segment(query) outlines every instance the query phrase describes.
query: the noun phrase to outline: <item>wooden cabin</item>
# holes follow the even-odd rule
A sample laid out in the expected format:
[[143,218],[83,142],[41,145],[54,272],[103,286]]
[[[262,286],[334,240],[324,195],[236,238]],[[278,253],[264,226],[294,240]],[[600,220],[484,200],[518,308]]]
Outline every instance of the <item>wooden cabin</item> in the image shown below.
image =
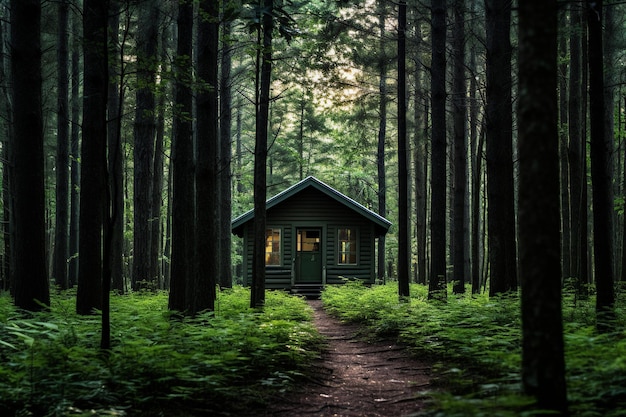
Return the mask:
[[[325,284],[341,284],[347,279],[359,279],[368,284],[374,283],[376,274],[376,260],[375,243],[377,238],[386,234],[391,224],[388,220],[341,193],[314,177],[310,176],[266,201],[267,212],[265,261],[266,267],[266,289],[283,289],[306,295],[318,294]],[[254,211],[250,210],[232,221],[232,232],[243,239],[243,281],[246,286],[251,283]]]

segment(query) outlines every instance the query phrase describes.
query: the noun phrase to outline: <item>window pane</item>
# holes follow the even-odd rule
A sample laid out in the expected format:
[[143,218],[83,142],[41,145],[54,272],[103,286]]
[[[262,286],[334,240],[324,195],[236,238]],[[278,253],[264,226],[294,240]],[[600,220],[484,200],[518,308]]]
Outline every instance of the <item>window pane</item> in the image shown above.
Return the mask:
[[297,252],[319,252],[320,248],[320,230],[298,230],[297,239]]
[[265,261],[265,265],[280,265],[281,255],[280,250],[281,242],[280,229],[266,229]]
[[354,228],[339,228],[338,231],[339,253],[339,257],[338,264],[357,264],[357,258],[356,237],[356,233]]

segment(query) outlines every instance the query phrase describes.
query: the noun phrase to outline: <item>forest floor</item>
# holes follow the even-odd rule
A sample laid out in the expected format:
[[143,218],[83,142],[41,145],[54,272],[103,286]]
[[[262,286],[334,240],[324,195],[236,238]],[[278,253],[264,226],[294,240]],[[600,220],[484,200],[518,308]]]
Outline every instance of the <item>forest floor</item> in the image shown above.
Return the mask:
[[306,416],[327,417],[331,416],[350,417],[379,417],[398,416],[407,417],[416,415],[425,408],[427,399],[424,394],[431,387],[430,364],[421,362],[413,357],[402,347],[388,341],[378,342],[367,341],[363,335],[359,335],[360,326],[345,324],[327,314],[319,300],[310,300],[309,305],[314,309],[314,320],[319,332],[327,339],[327,347],[314,367],[314,371],[309,380],[279,398],[270,399],[268,407],[262,415],[283,417]]

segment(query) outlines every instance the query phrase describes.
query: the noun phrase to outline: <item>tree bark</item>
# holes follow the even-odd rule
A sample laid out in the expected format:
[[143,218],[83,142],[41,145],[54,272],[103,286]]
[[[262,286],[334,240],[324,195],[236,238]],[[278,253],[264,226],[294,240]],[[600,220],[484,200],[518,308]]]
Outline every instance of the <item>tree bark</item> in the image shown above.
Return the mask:
[[7,73],[9,59],[8,44],[6,41],[6,27],[10,27],[5,16],[9,11],[6,10],[0,23],[0,52],[2,55],[0,58],[0,109],[4,122],[1,124],[2,128],[2,133],[6,139],[2,147],[1,155],[2,159],[2,217],[3,223],[1,228],[2,236],[3,251],[4,255],[2,259],[2,273],[0,285],[0,289],[7,291],[12,290],[12,282],[14,263],[14,248],[12,228],[14,222],[12,217],[13,213],[13,189],[12,170],[12,154],[11,149],[13,140],[12,125],[12,113],[10,83],[10,69]]
[[487,80],[486,129],[488,192],[489,209],[488,214],[489,257],[490,267],[490,295],[517,290],[517,258],[515,238],[514,186],[513,173],[512,122],[512,101],[511,96],[512,80],[510,31],[511,3],[494,0],[485,0],[487,22],[487,49],[486,58]]
[[[230,38],[232,23],[229,19],[222,23],[222,51],[220,85],[220,169],[219,173],[220,177],[220,253],[219,260],[220,264],[219,279],[220,288],[232,288],[232,277],[231,240],[232,184],[231,164],[232,158],[232,91],[231,87],[232,79],[231,75],[232,55]],[[224,2],[223,8],[227,8],[227,2]]]
[[466,100],[467,90],[465,80],[465,0],[456,0],[454,7],[454,27],[453,46],[454,60],[453,83],[453,109],[454,145],[454,182],[453,213],[454,231],[453,240],[453,291],[457,294],[464,293],[466,280],[465,271],[465,262],[466,244],[465,237],[467,233],[466,197],[467,181],[467,120]]
[[604,75],[602,29],[603,2],[587,0],[587,10],[589,53],[588,59],[589,69],[589,93],[591,145],[590,149],[593,201],[594,243],[594,264],[597,295],[596,300],[597,325],[600,330],[608,330],[612,327],[611,323],[614,316],[614,307],[615,297],[613,285],[614,281],[613,204],[611,145],[607,139],[605,127]]
[[400,299],[408,298],[410,294],[409,284],[410,278],[410,243],[409,239],[410,227],[408,212],[408,196],[409,192],[408,181],[408,169],[409,151],[407,147],[406,100],[406,2],[401,0],[399,4],[398,33],[398,191],[398,286]]
[[561,266],[559,172],[559,149],[557,90],[557,0],[527,0],[520,3],[519,12],[519,105],[518,109],[519,133],[519,216],[520,260],[522,283],[522,381],[525,392],[537,398],[537,408],[544,410],[554,410],[565,415],[567,411],[563,333],[561,305]]
[[[384,45],[385,33],[385,15],[384,0],[379,0],[377,4],[378,6],[378,23],[381,39],[380,43],[379,74],[379,120],[377,150],[377,170],[378,192],[378,213],[383,216],[387,215],[386,199],[387,189],[386,185],[385,146],[387,126],[387,69]],[[384,235],[378,237],[377,268],[377,278],[381,281],[385,280],[386,239]]]
[[133,156],[134,182],[133,193],[134,215],[133,250],[133,266],[132,283],[133,291],[148,287],[154,280],[150,253],[152,235],[151,230],[153,165],[156,125],[155,113],[156,109],[155,102],[157,51],[158,43],[157,27],[159,12],[158,4],[154,2],[144,2],[139,5],[137,52],[137,81]]
[[13,212],[13,198],[12,161],[12,153],[11,149],[13,145],[12,118],[12,111],[9,86],[10,84],[10,74],[6,72],[9,53],[7,52],[6,31],[7,20],[3,19],[0,22],[0,52],[2,55],[0,58],[0,111],[4,120],[2,124],[2,133],[7,140],[3,143],[1,154],[2,160],[2,217],[3,223],[1,228],[3,245],[2,272],[0,289],[6,291],[13,290],[11,281],[13,274],[15,261],[14,257]]
[[[427,101],[424,90],[424,72],[421,65],[416,65],[414,77],[415,81],[414,108],[415,142],[414,151],[415,177],[415,209],[417,245],[417,282],[421,284],[427,284],[427,224],[426,220],[427,216],[427,191],[428,169],[426,148],[428,133],[428,125],[427,121],[428,107]],[[417,43],[421,41],[421,22],[418,17],[415,22]],[[415,61],[419,62],[420,57],[418,52]]]
[[[152,188],[151,219],[150,223],[151,227],[151,235],[150,262],[152,271],[151,276],[154,277],[157,288],[163,289],[163,269],[161,263],[163,256],[162,221],[163,217],[161,213],[163,206],[164,160],[165,120],[164,110],[165,108],[165,91],[160,91],[158,98],[156,122],[155,143],[153,166]],[[165,49],[162,54],[165,56]],[[167,72],[166,68],[163,72]]]
[[[79,267],[78,263],[79,239],[80,199],[80,100],[79,92],[80,88],[80,42],[77,35],[72,37],[71,66],[71,127],[70,152],[71,156],[70,193],[69,257],[68,274],[69,286],[72,287],[78,283],[78,273]],[[74,33],[80,33],[80,24],[77,13],[72,13],[72,27]]]
[[[559,157],[560,175],[561,215],[562,265],[562,278],[567,280],[571,275],[571,249],[572,241],[570,211],[570,186],[568,152],[568,135],[567,128],[568,122],[567,89],[567,75],[568,61],[567,38],[565,33],[559,33],[558,44],[558,55],[559,59],[558,72],[559,128]],[[567,8],[562,8],[565,10],[559,10],[559,27],[566,27],[567,23]]]
[[122,294],[126,292],[123,269],[124,225],[124,196],[122,191],[123,183],[123,155],[121,133],[121,117],[124,99],[123,92],[124,73],[122,49],[120,48],[118,36],[120,19],[120,5],[119,0],[110,0],[109,5],[109,48],[113,55],[109,62],[110,82],[108,86],[108,106],[107,141],[109,152],[108,168],[109,172],[109,185],[111,192],[112,205],[117,214],[111,232],[111,255],[109,259],[112,278],[112,288]]
[[269,128],[269,113],[272,60],[273,5],[273,0],[264,0],[260,18],[262,22],[262,43],[256,46],[262,49],[260,55],[262,62],[258,63],[259,54],[257,57],[257,63],[260,67],[258,95],[256,114],[256,129],[254,175],[254,234],[251,303],[251,308],[259,308],[263,306],[265,301],[265,263],[266,205],[266,181],[267,151]]
[[219,12],[217,2],[210,0],[202,0],[200,4],[198,36],[198,77],[202,85],[196,99],[197,131],[196,202],[196,269],[193,283],[194,289],[193,293],[194,297],[191,312],[195,313],[204,310],[214,310],[216,280],[218,269],[218,226],[217,221],[218,207],[218,186],[217,175],[219,134],[218,129],[218,52]]
[[11,64],[13,88],[13,117],[14,127],[13,156],[15,191],[14,201],[15,239],[15,252],[16,256],[14,294],[16,307],[31,311],[36,311],[49,307],[50,301],[46,263],[45,236],[44,163],[42,102],[41,51],[40,33],[41,23],[41,3],[37,0],[11,0]]
[[[471,220],[472,224],[471,229],[471,272],[472,294],[476,294],[480,293],[481,285],[481,260],[480,253],[483,240],[481,230],[481,212],[480,208],[481,194],[482,160],[483,155],[484,135],[478,133],[484,130],[479,128],[479,108],[477,99],[478,87],[478,83],[476,79],[477,67],[476,57],[477,53],[476,41],[473,41],[470,50],[470,59],[469,66],[471,75],[469,89],[470,132],[469,132],[471,148],[471,170],[472,174],[471,179]],[[470,13],[473,15],[475,11],[475,3],[472,1]]]
[[584,130],[582,120],[582,96],[583,92],[581,52],[582,44],[582,14],[579,7],[570,7],[570,21],[574,29],[570,31],[569,76],[568,125],[569,142],[568,153],[570,188],[570,232],[571,238],[570,275],[574,278],[578,295],[583,295],[587,289],[586,270],[581,267],[583,258],[587,256],[582,250],[582,242],[587,240],[587,235],[582,233],[583,221],[586,226],[586,201],[583,197],[583,191],[586,187],[586,180],[584,180],[584,171],[585,161],[583,157],[585,144],[582,139]]
[[[165,148],[166,122],[165,118],[166,104],[170,83],[163,82],[158,86],[157,97],[155,147],[153,166],[153,181],[151,234],[153,237],[151,243],[151,262],[153,274],[156,278],[159,289],[165,289],[164,258],[164,229],[166,232],[166,215],[162,215],[164,200],[168,194],[164,192],[165,160]],[[161,29],[159,53],[161,64],[160,72],[166,74],[171,71],[169,64],[169,54],[171,49],[170,40],[173,36],[171,26]]]
[[446,167],[446,82],[446,0],[432,0],[432,53],[431,76],[432,128],[431,186],[432,190],[431,207],[431,274],[429,282],[429,298],[440,297],[445,297],[446,285]]
[[67,263],[69,256],[68,248],[69,224],[69,153],[70,149],[69,130],[69,73],[68,69],[69,59],[68,44],[69,6],[67,0],[61,0],[58,5],[58,15],[59,19],[57,45],[57,66],[58,70],[57,91],[57,135],[56,176],[56,195],[55,242],[53,268],[53,277],[60,288],[65,289],[69,288]]
[[178,33],[176,57],[174,61],[176,78],[175,93],[175,109],[174,116],[171,163],[172,175],[172,232],[171,271],[169,300],[168,309],[184,312],[188,307],[187,299],[192,295],[187,293],[187,288],[193,277],[194,262],[195,211],[192,121],[192,93],[191,89],[192,71],[193,5],[187,2],[180,2],[178,7],[177,26]]
[[[615,152],[615,142],[619,143],[615,133],[615,93],[616,89],[620,84],[619,63],[621,52],[619,41],[622,37],[621,30],[616,21],[616,9],[622,5],[617,3],[609,4],[604,8],[602,17],[604,22],[602,26],[604,73],[604,82],[603,97],[605,105],[604,120],[604,126],[610,161],[611,161],[609,168],[610,172],[612,192],[613,198],[619,191],[619,181],[612,181],[616,176],[616,166],[619,162],[619,158]],[[614,251],[613,275],[615,279],[618,275],[617,249],[619,246],[619,240],[617,231],[619,223],[615,210],[612,210],[613,233]]]
[[85,0],[83,8],[84,88],[81,163],[79,253],[80,259],[76,308],[78,314],[93,314],[96,309],[102,309],[102,299],[101,295],[103,272],[102,252],[103,248],[102,236],[104,219],[106,176],[106,108],[108,83],[107,2],[103,0]]

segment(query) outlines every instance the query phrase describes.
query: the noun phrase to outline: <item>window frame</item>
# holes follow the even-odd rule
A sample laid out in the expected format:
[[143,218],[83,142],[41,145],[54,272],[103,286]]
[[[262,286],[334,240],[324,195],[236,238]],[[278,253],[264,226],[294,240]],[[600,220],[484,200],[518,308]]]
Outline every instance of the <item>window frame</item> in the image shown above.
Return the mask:
[[[359,264],[359,228],[356,226],[339,226],[336,230],[336,237],[337,243],[336,247],[337,251],[337,266],[355,266]],[[342,230],[350,230],[354,235],[353,240],[343,240],[340,238]],[[351,250],[348,252],[342,250],[342,242],[354,242],[354,251]],[[354,262],[342,262],[343,255],[346,254],[350,257],[351,252],[354,252]]]
[[[265,238],[265,242],[264,261],[265,267],[281,267],[283,264],[283,228],[274,226],[266,226]],[[271,257],[270,253],[271,254],[277,253],[275,251],[267,252],[268,244],[268,231],[271,231],[272,235],[272,245],[274,242],[273,237],[276,232],[278,232],[278,246],[277,257],[278,263],[268,264],[268,256]]]

